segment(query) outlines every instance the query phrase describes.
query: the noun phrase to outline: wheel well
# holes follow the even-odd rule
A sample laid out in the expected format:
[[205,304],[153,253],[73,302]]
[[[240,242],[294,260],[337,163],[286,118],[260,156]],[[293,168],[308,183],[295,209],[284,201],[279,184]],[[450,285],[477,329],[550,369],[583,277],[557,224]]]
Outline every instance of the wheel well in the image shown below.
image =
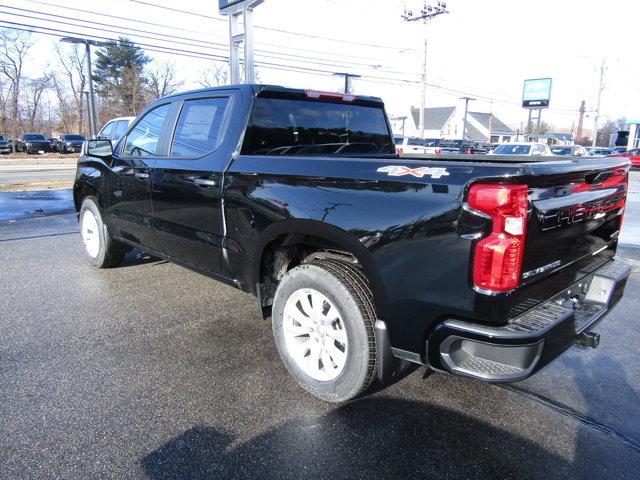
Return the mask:
[[271,313],[271,308],[277,287],[284,275],[293,268],[301,264],[310,262],[317,258],[336,258],[359,266],[359,262],[356,256],[341,246],[331,241],[311,235],[297,234],[287,234],[275,238],[266,245],[261,258],[260,265],[258,293],[264,317],[267,318]]
[[83,183],[74,188],[74,202],[77,213],[80,210],[83,198],[89,195],[92,195],[98,197],[97,192],[95,188],[85,183]]

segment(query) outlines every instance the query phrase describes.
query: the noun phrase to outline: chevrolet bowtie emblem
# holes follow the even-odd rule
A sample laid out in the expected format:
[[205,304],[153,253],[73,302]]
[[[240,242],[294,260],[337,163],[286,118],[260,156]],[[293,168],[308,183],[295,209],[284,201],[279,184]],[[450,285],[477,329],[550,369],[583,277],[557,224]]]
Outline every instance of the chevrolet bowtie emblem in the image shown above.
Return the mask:
[[390,165],[384,167],[378,168],[376,172],[386,173],[390,176],[398,176],[411,175],[415,177],[421,178],[426,175],[430,176],[434,179],[438,179],[444,176],[448,176],[449,174],[445,168],[439,167],[428,167],[410,168],[406,166]]

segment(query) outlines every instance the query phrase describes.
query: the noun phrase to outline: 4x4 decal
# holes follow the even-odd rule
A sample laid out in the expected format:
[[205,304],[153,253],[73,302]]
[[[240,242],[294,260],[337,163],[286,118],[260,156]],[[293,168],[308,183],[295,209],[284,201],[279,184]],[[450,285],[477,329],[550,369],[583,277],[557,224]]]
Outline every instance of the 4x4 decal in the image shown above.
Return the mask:
[[411,175],[415,177],[421,178],[426,175],[430,176],[434,179],[438,179],[444,176],[448,176],[449,174],[445,168],[441,167],[425,167],[411,168],[406,166],[391,165],[379,168],[378,167],[377,172],[386,173],[389,176],[398,176]]

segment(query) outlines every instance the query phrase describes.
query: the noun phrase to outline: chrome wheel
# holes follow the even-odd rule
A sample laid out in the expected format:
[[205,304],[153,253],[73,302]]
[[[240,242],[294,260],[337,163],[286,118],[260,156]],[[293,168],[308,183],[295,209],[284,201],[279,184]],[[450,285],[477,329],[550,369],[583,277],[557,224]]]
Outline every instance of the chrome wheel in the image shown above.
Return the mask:
[[88,209],[84,211],[82,216],[81,229],[81,233],[84,245],[87,252],[90,256],[94,258],[98,256],[100,249],[100,240],[98,223],[94,213]]
[[348,339],[343,320],[338,310],[326,296],[313,289],[305,288],[297,290],[288,298],[284,307],[283,329],[285,342],[288,352],[299,368],[312,378],[319,381],[327,381],[335,379],[342,371],[346,363],[348,350]]

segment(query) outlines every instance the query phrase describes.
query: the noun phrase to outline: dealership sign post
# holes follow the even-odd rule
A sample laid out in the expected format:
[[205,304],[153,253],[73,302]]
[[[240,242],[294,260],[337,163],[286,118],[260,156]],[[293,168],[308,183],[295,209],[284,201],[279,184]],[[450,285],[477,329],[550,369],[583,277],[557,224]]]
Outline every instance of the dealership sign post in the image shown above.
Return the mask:
[[539,138],[542,109],[549,107],[551,92],[552,78],[538,78],[536,79],[528,79],[524,81],[522,107],[528,109],[527,136],[531,136],[532,109],[538,112],[537,117],[536,142]]
[[[240,66],[240,46],[244,45],[244,83],[254,83],[253,31],[252,16],[254,8],[263,2],[263,0],[219,0],[219,12],[228,16],[229,24],[230,65],[231,81],[232,84],[241,83]],[[242,17],[243,23],[243,29],[240,28],[240,17]]]

